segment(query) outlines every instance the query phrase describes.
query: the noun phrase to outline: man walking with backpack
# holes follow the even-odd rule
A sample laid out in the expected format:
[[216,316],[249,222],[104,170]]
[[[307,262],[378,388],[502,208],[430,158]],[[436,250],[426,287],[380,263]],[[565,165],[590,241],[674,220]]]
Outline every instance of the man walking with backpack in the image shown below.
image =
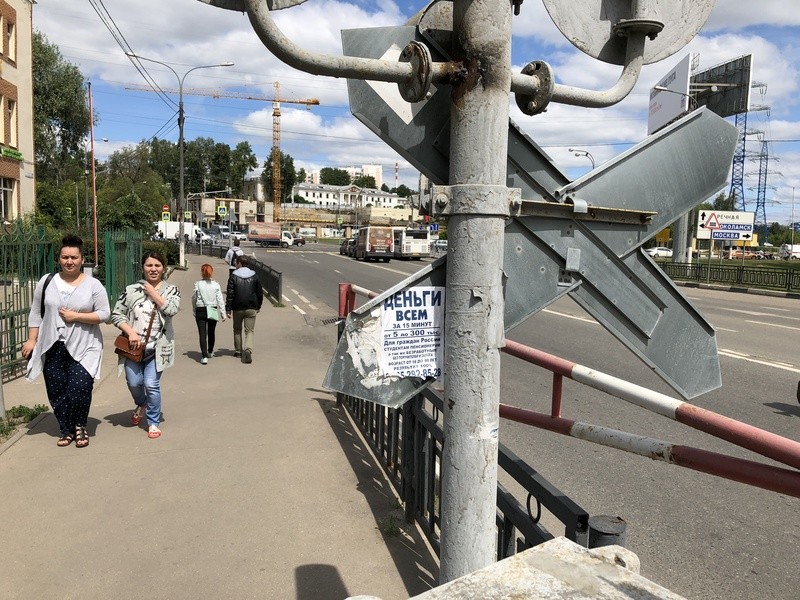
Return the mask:
[[[226,311],[229,317],[232,317],[233,323],[235,357],[241,357],[243,363],[248,364],[252,362],[252,355],[255,321],[263,301],[263,291],[256,272],[248,267],[248,257],[243,254],[235,258],[236,269],[232,271],[227,285],[226,304]],[[244,341],[242,337],[242,329],[244,329]]]
[[225,262],[228,264],[229,272],[229,276],[228,281],[230,281],[230,276],[237,267],[236,262],[237,257],[242,256],[244,253],[240,246],[240,242],[238,239],[234,239],[232,245],[227,252],[224,258]]

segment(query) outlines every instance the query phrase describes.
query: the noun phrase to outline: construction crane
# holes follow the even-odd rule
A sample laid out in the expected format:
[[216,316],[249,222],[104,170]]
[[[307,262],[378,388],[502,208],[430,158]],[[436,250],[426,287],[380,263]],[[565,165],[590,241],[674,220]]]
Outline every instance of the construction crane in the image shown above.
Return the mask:
[[[230,98],[255,101],[267,101],[273,103],[273,131],[272,164],[272,186],[273,222],[280,222],[280,198],[282,189],[281,182],[280,125],[280,103],[301,104],[307,107],[320,105],[320,101],[315,98],[293,100],[280,98],[280,83],[276,80],[273,85],[275,90],[274,97],[270,97],[238,92],[232,92],[214,89],[186,88],[182,90],[183,94],[205,96],[216,98]],[[129,84],[125,89],[151,92],[156,91],[150,86],[139,84]],[[181,90],[163,87],[159,90],[165,93],[180,94]]]

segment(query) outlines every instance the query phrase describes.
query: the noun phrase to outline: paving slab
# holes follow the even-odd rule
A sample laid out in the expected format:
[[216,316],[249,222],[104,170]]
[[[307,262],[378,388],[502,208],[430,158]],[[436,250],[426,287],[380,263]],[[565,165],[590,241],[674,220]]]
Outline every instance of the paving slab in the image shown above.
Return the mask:
[[[0,458],[0,485],[4,515],[2,530],[3,576],[0,580],[0,597],[7,599],[54,598],[264,598],[333,599],[368,593],[389,600],[414,596],[436,585],[437,564],[415,527],[404,524],[401,535],[384,536],[381,524],[403,517],[395,496],[348,417],[321,383],[336,341],[334,326],[310,328],[299,312],[266,303],[257,319],[253,363],[246,366],[233,356],[231,321],[218,324],[217,356],[201,366],[196,327],[191,313],[190,294],[203,262],[211,262],[223,287],[228,277],[222,259],[188,255],[188,271],[174,271],[169,278],[182,289],[182,309],[174,320],[178,353],[176,365],[163,373],[163,436],[156,440],[147,439],[145,426],[132,427],[129,418],[134,405],[111,350],[117,329],[104,324],[105,356],[101,380],[96,383],[89,424],[90,444],[86,449],[56,447],[58,431],[52,412],[33,422],[25,434],[5,445]],[[20,379],[4,385],[5,406],[47,404],[42,378],[31,384]]]

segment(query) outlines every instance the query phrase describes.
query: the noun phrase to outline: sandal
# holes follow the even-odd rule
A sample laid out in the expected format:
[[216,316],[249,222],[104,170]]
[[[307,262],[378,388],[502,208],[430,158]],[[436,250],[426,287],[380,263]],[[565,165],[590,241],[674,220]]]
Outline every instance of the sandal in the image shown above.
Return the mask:
[[138,426],[143,418],[143,410],[140,409],[143,408],[138,406],[131,415],[130,420],[133,426]]
[[68,446],[72,443],[75,438],[75,436],[71,434],[66,434],[59,438],[57,442],[57,446],[64,447]]
[[75,437],[76,443],[76,447],[81,448],[85,447],[89,445],[89,437],[85,427],[76,427],[76,433]]
[[148,437],[152,439],[154,439],[160,437],[162,432],[160,430],[157,426],[153,425],[152,424],[149,428],[148,433]]

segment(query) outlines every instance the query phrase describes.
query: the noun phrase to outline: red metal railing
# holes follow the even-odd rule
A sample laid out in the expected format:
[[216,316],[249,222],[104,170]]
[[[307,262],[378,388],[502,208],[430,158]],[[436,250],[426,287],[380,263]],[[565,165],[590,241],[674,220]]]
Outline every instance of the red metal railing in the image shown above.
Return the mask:
[[[698,471],[800,498],[800,443],[685,402],[507,339],[505,353],[553,372],[550,415],[534,411],[500,404],[500,416],[515,421]],[[561,416],[563,377],[568,378],[759,454],[793,468],[787,469],[612,429],[607,427],[566,419]],[[357,294],[374,299],[377,293],[349,284],[339,284],[339,316],[343,318],[354,309]]]

